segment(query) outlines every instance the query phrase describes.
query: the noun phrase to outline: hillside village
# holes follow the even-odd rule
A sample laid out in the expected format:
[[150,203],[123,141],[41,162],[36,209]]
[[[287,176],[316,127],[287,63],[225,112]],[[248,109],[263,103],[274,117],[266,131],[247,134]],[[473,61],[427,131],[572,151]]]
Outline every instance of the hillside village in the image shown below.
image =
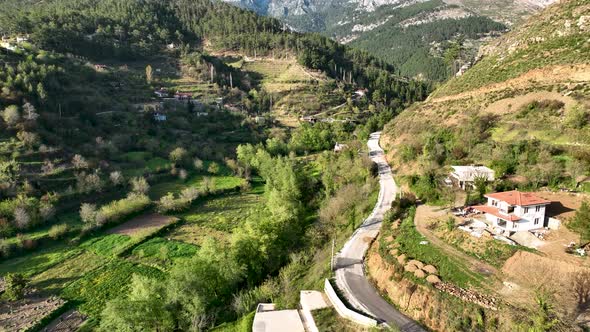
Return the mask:
[[584,0],[565,0],[553,4],[482,47],[476,61],[460,68],[454,62],[445,69],[461,72],[443,83],[399,75],[399,67],[365,52],[316,34],[292,32],[283,23],[224,3],[207,1],[53,0],[22,5],[18,0],[0,3],[0,89],[0,331],[391,331],[584,331],[590,328],[590,171],[590,39],[590,5]]

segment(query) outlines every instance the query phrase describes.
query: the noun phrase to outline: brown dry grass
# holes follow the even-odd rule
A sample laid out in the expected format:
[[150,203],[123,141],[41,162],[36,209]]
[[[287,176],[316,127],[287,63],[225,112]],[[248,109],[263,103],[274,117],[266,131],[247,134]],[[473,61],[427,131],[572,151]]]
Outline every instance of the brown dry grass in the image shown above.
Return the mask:
[[529,290],[533,293],[541,291],[554,297],[556,305],[556,310],[562,314],[574,311],[577,305],[573,288],[575,274],[581,271],[590,271],[588,268],[579,266],[562,261],[545,257],[529,252],[519,251],[508,260],[503,266],[502,271],[509,279],[520,286]]

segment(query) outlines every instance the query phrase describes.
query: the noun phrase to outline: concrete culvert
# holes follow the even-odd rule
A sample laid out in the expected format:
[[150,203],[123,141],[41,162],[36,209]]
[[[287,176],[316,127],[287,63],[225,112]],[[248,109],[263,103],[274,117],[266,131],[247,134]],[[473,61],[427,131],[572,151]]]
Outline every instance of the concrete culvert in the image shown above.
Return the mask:
[[422,270],[420,269],[416,269],[414,272],[414,276],[418,278],[422,278],[426,277],[426,273]]
[[439,277],[435,275],[429,275],[426,279],[426,281],[432,284],[440,283],[441,281]]
[[436,268],[432,265],[427,265],[422,268],[422,269],[428,273],[431,274],[437,274],[438,272]]

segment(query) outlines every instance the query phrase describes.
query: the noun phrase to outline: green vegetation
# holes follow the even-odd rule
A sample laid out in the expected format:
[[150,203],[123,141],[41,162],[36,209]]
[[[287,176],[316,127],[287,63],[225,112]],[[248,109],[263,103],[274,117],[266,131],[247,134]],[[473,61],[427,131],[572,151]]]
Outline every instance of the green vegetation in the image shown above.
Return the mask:
[[132,257],[147,265],[155,265],[164,268],[166,268],[177,263],[179,260],[189,258],[195,255],[198,251],[198,247],[184,242],[175,240],[160,238],[157,237],[149,240],[135,247],[132,252]]
[[[435,13],[442,8],[442,1],[435,0],[392,9],[380,10],[378,20],[388,18],[385,23],[368,32],[362,34],[350,44],[368,51],[394,64],[401,74],[413,77],[420,74],[429,79],[442,81],[452,76],[459,69],[454,63],[455,59],[460,63],[468,62],[475,54],[469,54],[465,52],[458,53],[449,61],[444,58],[457,42],[461,44],[466,40],[476,40],[485,34],[498,33],[506,29],[504,25],[486,17],[476,15],[457,19],[442,19],[415,25],[403,26],[404,20]],[[376,21],[376,17],[371,17],[367,25]],[[345,25],[335,28],[339,30],[350,28]],[[432,47],[433,43],[439,47]],[[397,50],[391,53],[392,48]]]
[[99,314],[104,308],[106,302],[111,299],[116,298],[124,294],[126,288],[129,281],[134,274],[146,276],[153,278],[162,278],[162,273],[155,269],[140,265],[136,265],[125,261],[115,260],[107,264],[86,274],[81,278],[64,287],[63,295],[67,300],[78,301],[82,303],[79,307],[82,312],[88,314],[95,316]]
[[[8,0],[0,4],[1,31],[16,48],[0,52],[0,228],[0,274],[21,273],[44,295],[59,296],[90,319],[83,329],[180,330],[205,329],[246,316],[236,327],[252,324],[248,315],[258,299],[275,299],[284,306],[294,304],[302,287],[320,287],[322,278],[330,275],[326,243],[334,235],[341,244],[371,209],[375,201],[377,184],[366,156],[357,155],[368,133],[392,118],[405,105],[426,97],[429,83],[408,80],[395,74],[391,65],[320,36],[285,32],[281,23],[219,2],[174,0],[139,3],[129,0],[64,0],[31,4]],[[330,111],[328,116],[339,115],[342,122],[308,124],[292,130],[275,126],[273,104],[295,116],[303,93],[316,100],[306,111]],[[219,52],[239,53],[239,57],[287,58],[280,73],[266,64],[245,62],[240,66],[229,66]],[[331,150],[335,142],[346,142],[352,148],[336,155]],[[164,223],[155,212],[179,216],[176,222]],[[366,89],[367,96],[352,100],[356,89]],[[26,34],[29,42],[17,41]],[[177,91],[186,94],[171,98]]]
[[81,252],[77,249],[64,245],[60,245],[49,248],[45,248],[42,252],[35,252],[5,261],[0,266],[0,273],[5,274],[10,272],[15,273],[20,273],[27,277],[30,277],[43,271],[67,259],[75,256]]
[[131,239],[129,236],[117,234],[112,234],[92,239],[82,243],[80,247],[88,250],[97,254],[105,256],[114,256],[121,251],[127,247],[128,243]]
[[4,290],[4,297],[12,301],[21,299],[23,298],[28,281],[22,274],[18,273],[9,273],[4,276],[5,289]]
[[338,332],[336,331],[348,332],[359,331],[360,327],[357,325],[339,316],[339,315],[333,307],[324,308],[312,311],[312,314],[317,327],[319,331],[324,332]]
[[399,251],[411,259],[415,259],[427,264],[431,264],[437,267],[442,280],[446,280],[460,287],[477,286],[481,284],[483,280],[481,275],[471,272],[464,262],[458,261],[456,258],[450,257],[439,249],[430,245],[419,244],[426,239],[416,230],[414,222],[415,207],[411,207],[401,222],[400,227],[393,231],[394,240],[399,246]]
[[575,231],[580,234],[581,241],[585,242],[590,241],[590,207],[587,201],[584,201],[576,212],[573,218],[568,222],[567,226]]
[[[435,92],[434,96],[442,96],[467,91],[493,83],[502,82],[516,77],[534,69],[557,65],[565,65],[585,63],[590,53],[590,46],[586,41],[586,32],[579,27],[566,31],[566,21],[578,21],[579,17],[584,15],[584,0],[573,0],[564,4],[549,14],[540,13],[518,29],[506,35],[494,44],[495,48],[490,55],[486,56],[464,75],[451,80]],[[521,45],[508,53],[509,46],[517,44]]]
[[211,329],[212,332],[251,332],[252,328],[255,312],[251,312],[234,322],[230,323],[225,323]]

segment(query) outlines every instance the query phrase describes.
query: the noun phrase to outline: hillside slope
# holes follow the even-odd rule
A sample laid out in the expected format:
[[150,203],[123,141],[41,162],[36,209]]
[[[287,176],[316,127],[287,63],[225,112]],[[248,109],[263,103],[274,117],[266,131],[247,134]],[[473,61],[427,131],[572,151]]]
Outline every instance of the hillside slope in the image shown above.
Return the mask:
[[499,175],[506,175],[519,180],[520,185],[534,187],[547,184],[555,186],[577,186],[580,176],[584,175],[590,153],[590,136],[588,132],[588,114],[590,107],[590,42],[587,35],[590,30],[590,3],[580,0],[568,0],[552,6],[534,17],[518,28],[486,46],[482,53],[482,59],[462,76],[452,79],[436,90],[427,101],[410,107],[386,127],[386,140],[391,159],[402,174],[440,174],[440,165],[482,163],[493,167]]
[[[239,1],[227,0],[227,2],[253,10],[258,13],[278,18],[294,29],[300,31],[316,31],[339,41],[368,51],[388,61],[396,66],[401,74],[411,76],[420,75],[431,79],[442,80],[455,73],[462,65],[470,62],[474,57],[480,44],[488,40],[490,36],[496,35],[553,2],[553,0],[513,0],[495,1],[465,0],[391,0],[369,1],[321,0],[303,1],[281,0],[245,0]],[[446,49],[452,49],[458,41],[463,48],[462,52],[451,57],[445,54]]]

